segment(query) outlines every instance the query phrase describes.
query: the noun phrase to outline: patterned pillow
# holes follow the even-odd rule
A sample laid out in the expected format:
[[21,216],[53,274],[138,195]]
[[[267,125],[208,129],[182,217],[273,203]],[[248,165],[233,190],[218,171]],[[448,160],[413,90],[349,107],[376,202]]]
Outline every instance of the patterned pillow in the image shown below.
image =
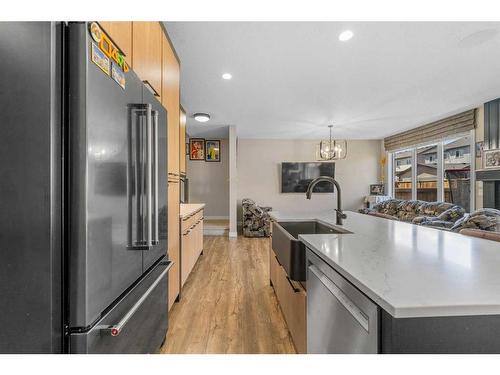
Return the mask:
[[404,201],[399,204],[397,214],[398,218],[403,221],[410,222],[416,217],[419,216],[420,208],[425,203],[421,201],[417,200],[407,200],[409,201]]
[[378,212],[394,216],[397,214],[398,206],[404,201],[397,199],[391,199],[383,202],[381,202],[377,204],[373,207],[373,210]]
[[437,220],[431,220],[422,223],[419,225],[425,226],[443,229],[450,229],[452,228],[454,223],[449,221]]
[[440,220],[455,222],[459,219],[463,217],[465,213],[465,209],[459,206],[452,206],[452,207],[448,209],[443,212],[436,218]]
[[463,218],[459,219],[451,229],[458,232],[462,229],[467,228],[478,229],[490,231],[497,231],[497,218],[500,217],[500,211],[495,209],[486,208],[477,210],[470,214],[465,214]]
[[427,216],[433,216],[437,217],[441,214],[454,206],[453,204],[444,202],[423,202],[421,206],[420,207],[419,213],[422,215]]

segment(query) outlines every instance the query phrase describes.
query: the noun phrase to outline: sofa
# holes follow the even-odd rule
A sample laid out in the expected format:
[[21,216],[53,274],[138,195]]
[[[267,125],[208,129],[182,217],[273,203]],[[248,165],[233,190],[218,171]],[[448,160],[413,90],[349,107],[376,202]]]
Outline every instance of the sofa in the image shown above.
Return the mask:
[[271,220],[268,212],[272,210],[272,207],[263,207],[259,206],[252,200],[248,198],[244,198],[242,201],[243,221],[243,235],[246,237],[270,237],[271,231]]
[[500,220],[500,210],[489,208],[479,209],[469,214],[460,206],[444,202],[427,202],[416,200],[407,200],[391,199],[375,205],[372,209],[363,208],[358,211],[362,213],[383,218],[408,222],[419,225],[448,230],[478,237],[488,238],[491,239],[491,235],[485,237],[484,233],[479,233],[478,231],[499,232],[498,223]]
[[465,210],[460,206],[444,202],[428,202],[417,200],[410,200],[390,199],[375,205],[373,208],[362,208],[359,212],[370,215],[389,219],[402,221],[425,226],[430,226],[440,228],[451,229],[459,219],[463,218],[465,214]]

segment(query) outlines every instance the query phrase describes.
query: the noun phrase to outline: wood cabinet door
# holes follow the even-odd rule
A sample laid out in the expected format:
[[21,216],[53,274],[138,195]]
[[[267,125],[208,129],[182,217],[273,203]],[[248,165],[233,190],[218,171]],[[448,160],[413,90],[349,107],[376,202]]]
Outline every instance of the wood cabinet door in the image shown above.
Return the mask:
[[204,239],[203,229],[204,223],[203,225],[203,220],[201,220],[198,225],[198,239],[199,253],[201,253],[204,249],[204,244],[203,237]]
[[179,202],[179,182],[169,182],[168,185],[168,253],[169,259],[173,261],[174,263],[169,273],[169,309],[172,306],[180,291],[180,244],[179,209],[180,211]]
[[132,29],[133,42],[132,59],[133,68],[142,81],[147,81],[152,86],[159,96],[161,96],[162,72],[162,40],[163,32],[159,22],[133,22]]
[[111,38],[117,46],[125,55],[125,59],[129,66],[133,69],[132,60],[132,21],[99,21],[99,24],[104,30]]
[[191,270],[191,247],[190,243],[192,237],[189,229],[183,233],[181,239],[182,243],[181,248],[181,287],[184,285]]
[[174,52],[166,36],[162,34],[162,104],[167,109],[168,123],[168,169],[169,175],[179,176],[179,143],[180,121],[179,116],[180,96],[180,67]]
[[180,172],[181,174],[186,175],[186,123],[187,119],[185,111],[181,107],[179,111],[180,113],[180,135],[179,139],[180,145]]

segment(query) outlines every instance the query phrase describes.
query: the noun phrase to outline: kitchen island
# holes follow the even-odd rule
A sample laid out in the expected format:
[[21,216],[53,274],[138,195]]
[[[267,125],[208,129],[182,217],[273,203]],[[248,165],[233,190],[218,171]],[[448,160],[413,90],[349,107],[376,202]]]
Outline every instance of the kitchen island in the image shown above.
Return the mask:
[[[496,242],[465,236],[459,234],[347,211],[347,218],[341,228],[348,233],[300,235],[299,239],[307,246],[308,259],[317,259],[380,308],[377,319],[378,341],[377,352],[500,352],[500,245]],[[334,211],[315,213],[291,213],[271,212],[271,217],[278,222],[313,220],[335,226],[335,216]],[[310,313],[310,284],[307,276],[308,317]],[[311,331],[308,323],[308,352]]]

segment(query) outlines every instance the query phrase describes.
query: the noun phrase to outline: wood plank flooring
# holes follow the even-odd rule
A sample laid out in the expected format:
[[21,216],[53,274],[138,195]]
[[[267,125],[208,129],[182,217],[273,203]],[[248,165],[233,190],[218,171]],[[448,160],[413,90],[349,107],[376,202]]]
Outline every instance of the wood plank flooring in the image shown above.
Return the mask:
[[181,301],[173,306],[169,313],[169,327],[165,343],[161,350],[162,353],[246,353],[250,354],[261,353],[296,353],[293,343],[269,280],[268,248],[270,239],[244,238],[230,239],[226,237],[206,236],[204,240],[204,253],[198,260],[182,291]]

